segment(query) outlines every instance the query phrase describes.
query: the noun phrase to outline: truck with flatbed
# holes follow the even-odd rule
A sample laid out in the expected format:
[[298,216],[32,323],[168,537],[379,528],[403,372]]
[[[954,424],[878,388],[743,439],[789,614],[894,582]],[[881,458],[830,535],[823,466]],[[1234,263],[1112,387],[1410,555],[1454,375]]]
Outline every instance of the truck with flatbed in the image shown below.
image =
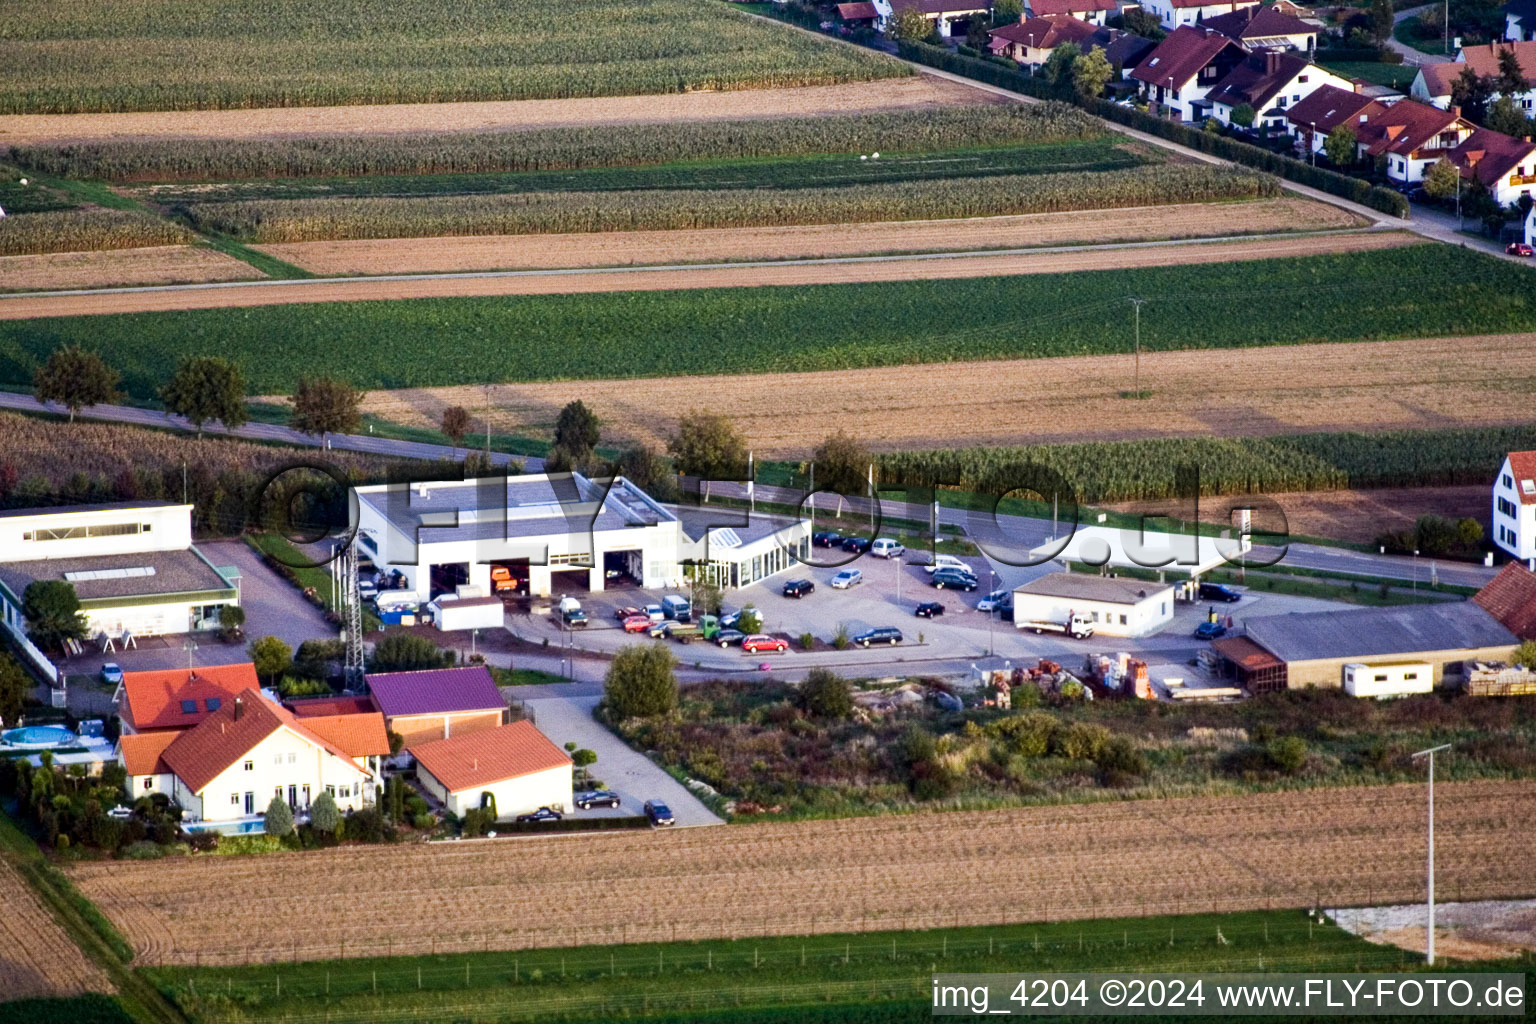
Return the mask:
[[721,630],[718,617],[711,615],[703,615],[693,622],[673,622],[668,624],[665,633],[666,637],[684,644],[700,639],[708,641],[714,640]]
[[1083,639],[1094,635],[1094,624],[1086,614],[1073,612],[1064,621],[1048,620],[1030,620],[1018,624],[1020,629],[1028,630],[1038,635],[1048,632],[1062,633],[1076,639]]

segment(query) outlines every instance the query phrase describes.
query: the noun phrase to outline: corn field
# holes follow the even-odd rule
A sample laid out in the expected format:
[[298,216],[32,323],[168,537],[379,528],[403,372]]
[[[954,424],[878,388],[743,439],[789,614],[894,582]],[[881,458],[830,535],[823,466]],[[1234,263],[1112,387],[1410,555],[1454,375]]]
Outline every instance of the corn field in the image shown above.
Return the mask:
[[1106,502],[1176,498],[1176,474],[1180,467],[1198,466],[1201,495],[1228,495],[1384,487],[1449,485],[1488,481],[1508,451],[1536,447],[1536,426],[1424,431],[1400,431],[1377,434],[1329,433],[1262,438],[1175,438],[1037,446],[1028,448],[983,448],[895,453],[878,457],[881,478],[889,482],[942,481],[965,490],[1002,496],[1032,479],[1021,467],[1032,464],[1057,472],[1075,489],[1077,501]]
[[645,165],[686,160],[733,159],[836,153],[911,152],[1105,137],[1102,125],[1073,106],[1049,103],[1028,106],[986,104],[949,108],[939,117],[931,111],[902,111],[732,121],[573,126],[522,131],[379,136],[329,136],[275,140],[163,139],[113,141],[14,148],[10,158],[31,170],[64,177],[118,181],[203,181],[271,178],[492,173]]
[[116,249],[189,243],[194,236],[182,226],[141,211],[125,210],[85,209],[22,214],[0,218],[0,256]]
[[1277,179],[1248,171],[1197,165],[1163,165],[1092,174],[1070,173],[875,184],[844,188],[773,191],[752,189],[538,193],[396,199],[374,198],[260,200],[188,205],[184,210],[195,227],[261,243],[373,238],[688,229],[975,217],[1270,197],[1279,193]]
[[625,95],[817,85],[909,75],[903,64],[743,15],[711,0],[590,0],[579,5],[538,3],[534,0],[462,0],[436,5],[403,0],[176,0],[126,4],[103,0],[10,0],[0,30],[0,114],[341,105]]

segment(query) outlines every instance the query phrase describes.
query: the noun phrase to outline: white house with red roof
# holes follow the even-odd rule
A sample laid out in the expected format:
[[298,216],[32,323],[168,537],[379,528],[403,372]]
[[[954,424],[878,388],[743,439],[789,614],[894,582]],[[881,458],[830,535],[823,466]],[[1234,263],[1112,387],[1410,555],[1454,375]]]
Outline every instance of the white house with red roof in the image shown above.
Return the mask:
[[1493,506],[1492,515],[1493,541],[1502,550],[1521,561],[1536,558],[1536,451],[1509,452],[1493,485]]
[[989,51],[996,55],[1008,57],[1023,65],[1039,66],[1045,63],[1057,47],[1067,43],[1082,44],[1097,31],[1093,25],[1064,14],[1030,18],[990,30]]
[[1483,185],[1500,206],[1509,206],[1519,201],[1522,196],[1532,196],[1536,185],[1536,145],[1528,138],[1517,138],[1484,128],[1479,128],[1463,140],[1448,156],[1466,179],[1474,179]]
[[409,748],[416,761],[416,776],[423,789],[460,817],[468,810],[493,807],[498,818],[509,818],[546,807],[562,812],[572,799],[573,761],[530,722],[520,721],[487,730],[451,736]]
[[1184,26],[1174,30],[1150,52],[1130,73],[1129,78],[1137,82],[1141,93],[1149,102],[1157,104],[1160,111],[1182,121],[1201,121],[1210,114],[1210,104],[1205,100],[1211,90],[1247,56],[1247,50],[1227,36],[1200,28]]
[[1055,15],[1065,15],[1099,26],[1104,25],[1108,14],[1119,9],[1118,0],[1025,0],[1026,17],[1049,17]]
[[1231,124],[1232,112],[1245,104],[1255,112],[1253,128],[1285,131],[1287,111],[1322,87],[1349,88],[1349,81],[1312,62],[1302,55],[1271,50],[1262,50],[1249,55],[1229,72],[1208,94],[1214,116],[1224,124]]
[[1247,8],[1258,6],[1259,0],[1235,0],[1223,3],[1213,3],[1208,0],[1144,0],[1141,4],[1142,9],[1158,18],[1165,29],[1172,30],[1182,26],[1195,25],[1204,20]]

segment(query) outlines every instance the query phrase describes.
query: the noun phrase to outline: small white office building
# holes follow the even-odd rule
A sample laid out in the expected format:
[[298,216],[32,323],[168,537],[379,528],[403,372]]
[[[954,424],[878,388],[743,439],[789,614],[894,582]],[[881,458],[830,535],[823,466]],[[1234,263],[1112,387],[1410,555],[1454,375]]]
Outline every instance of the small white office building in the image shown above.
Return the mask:
[[1083,614],[1093,622],[1097,634],[1135,638],[1152,634],[1173,620],[1175,605],[1174,589],[1171,585],[1128,578],[1075,573],[1051,573],[1016,588],[1014,592],[1014,623],[1022,630],[1031,621],[1065,622],[1074,614]]

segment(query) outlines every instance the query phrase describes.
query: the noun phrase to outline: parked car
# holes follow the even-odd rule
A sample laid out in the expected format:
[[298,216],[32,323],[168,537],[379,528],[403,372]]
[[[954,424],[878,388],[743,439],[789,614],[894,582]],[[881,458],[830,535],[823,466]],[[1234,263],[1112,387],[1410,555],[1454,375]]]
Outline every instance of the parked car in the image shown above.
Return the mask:
[[633,606],[621,606],[615,609],[614,615],[615,619],[621,623],[632,617],[639,616],[643,614],[642,610]]
[[1201,583],[1199,587],[1199,596],[1200,600],[1218,601],[1233,603],[1241,601],[1241,593],[1225,585],[1213,583]]
[[1195,639],[1212,640],[1225,635],[1227,631],[1226,626],[1219,622],[1206,621],[1199,624],[1194,632]]
[[902,632],[894,627],[878,627],[856,635],[852,639],[853,643],[867,648],[876,643],[886,643],[893,646],[901,642],[904,638]]
[[879,538],[874,541],[870,548],[870,554],[874,556],[889,559],[901,557],[906,551],[905,547],[894,539],[888,538]]
[[746,638],[746,634],[737,629],[722,629],[713,637],[714,641],[723,649],[727,648],[734,644],[739,644]]
[[862,537],[854,536],[845,539],[842,544],[843,550],[855,554],[864,554],[870,550],[872,543],[870,539]]
[[667,805],[659,800],[647,800],[644,805],[644,812],[654,826],[670,826],[675,824],[675,818]]
[[932,574],[931,581],[932,586],[939,589],[949,588],[971,592],[976,590],[979,584],[978,579],[974,576],[951,569],[941,569]]
[[841,534],[835,531],[817,531],[812,534],[812,545],[818,547],[834,548],[841,547],[845,539]]
[[569,629],[588,626],[588,616],[585,610],[577,607],[567,609],[561,612],[563,624]]
[[931,619],[943,614],[945,609],[942,603],[935,601],[919,603],[914,610],[914,614],[919,617],[923,617]]
[[691,600],[680,595],[668,595],[663,597],[661,604],[666,618],[682,622],[690,622],[692,615]]
[[657,603],[646,604],[642,613],[648,616],[653,623],[662,621],[667,617],[661,604]]
[[1536,248],[1528,244],[1521,242],[1513,242],[1506,246],[1505,252],[1510,255],[1529,258],[1536,254]]
[[592,790],[576,794],[574,801],[576,807],[586,810],[596,807],[603,807],[618,808],[621,803],[620,797],[614,792],[605,790]]
[[932,561],[924,566],[925,571],[932,573],[941,569],[955,569],[968,573],[972,572],[969,565],[957,556],[945,554],[937,554],[932,557]]
[[101,679],[104,683],[113,684],[120,684],[123,680],[123,673],[119,665],[115,663],[106,663],[101,666],[100,675]]
[[753,634],[745,638],[742,642],[743,650],[749,653],[774,652],[782,653],[788,651],[788,643],[782,639],[763,634]]
[[563,815],[546,806],[540,808],[536,811],[518,815],[515,820],[520,823],[535,822],[550,822],[563,820]]
[[724,614],[719,617],[719,623],[722,628],[731,629],[736,628],[742,616],[747,615],[754,616],[761,620],[761,614],[754,606],[748,605],[737,611]]
[[829,584],[834,589],[848,589],[863,582],[862,572],[854,569],[845,569],[834,575]]
[[793,579],[786,582],[782,589],[783,595],[787,597],[800,598],[815,590],[813,581],[806,579]]
[[988,594],[979,600],[976,605],[977,611],[989,612],[1000,609],[1005,602],[1011,603],[1012,591],[1005,589],[999,589]]
[[359,600],[364,601],[372,600],[377,597],[379,592],[376,584],[370,580],[360,580],[358,583],[358,590]]
[[649,635],[654,639],[664,639],[671,635],[672,630],[682,625],[677,620],[665,619],[658,623],[653,623],[649,626],[648,631]]
[[634,633],[649,632],[653,625],[652,621],[648,616],[641,614],[635,614],[624,619],[622,623],[623,630],[628,633]]

